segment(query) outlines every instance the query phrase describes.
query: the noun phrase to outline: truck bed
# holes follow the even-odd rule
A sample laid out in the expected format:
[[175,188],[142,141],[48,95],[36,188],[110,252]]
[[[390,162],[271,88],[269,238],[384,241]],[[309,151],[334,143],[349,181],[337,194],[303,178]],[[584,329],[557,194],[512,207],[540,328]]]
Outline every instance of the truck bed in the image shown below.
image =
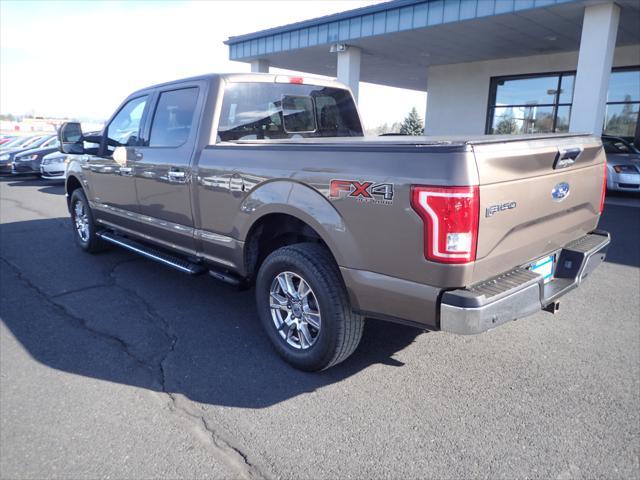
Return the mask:
[[405,146],[421,146],[429,147],[433,146],[458,147],[464,151],[468,146],[494,144],[548,140],[557,145],[557,141],[564,138],[587,137],[589,134],[557,133],[555,134],[501,135],[462,135],[440,136],[405,136],[401,135],[352,137],[308,138],[271,139],[261,140],[240,140],[233,142],[227,142],[223,144],[256,145],[320,145],[324,147],[332,145],[339,146],[354,146],[360,148],[374,147]]

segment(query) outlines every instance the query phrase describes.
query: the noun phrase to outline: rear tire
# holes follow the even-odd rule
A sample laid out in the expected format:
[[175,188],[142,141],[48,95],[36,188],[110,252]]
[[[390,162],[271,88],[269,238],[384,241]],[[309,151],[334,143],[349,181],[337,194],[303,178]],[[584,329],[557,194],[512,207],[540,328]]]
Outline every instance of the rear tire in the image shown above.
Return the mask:
[[76,242],[84,251],[91,253],[97,253],[106,250],[109,245],[96,235],[96,228],[93,214],[86,196],[81,188],[77,188],[72,193],[70,201],[70,205],[71,221]]
[[267,334],[279,355],[294,367],[306,371],[317,371],[326,369],[343,361],[355,351],[361,339],[364,326],[364,318],[352,311],[347,292],[337,265],[328,250],[319,244],[305,243],[281,248],[271,253],[260,266],[256,281],[256,296],[259,316]]

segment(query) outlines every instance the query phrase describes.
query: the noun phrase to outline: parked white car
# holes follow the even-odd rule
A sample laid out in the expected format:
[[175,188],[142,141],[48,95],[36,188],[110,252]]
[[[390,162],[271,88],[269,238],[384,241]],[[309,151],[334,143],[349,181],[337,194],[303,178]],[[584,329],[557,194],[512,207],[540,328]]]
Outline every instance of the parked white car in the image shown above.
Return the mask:
[[[44,156],[40,165],[40,171],[42,179],[55,180],[65,180],[66,170],[70,155],[57,151]],[[97,149],[99,148],[99,144],[85,141],[84,146],[85,151],[89,153],[97,153]],[[88,132],[85,136],[93,136],[98,135],[102,132]]]
[[45,156],[42,160],[40,167],[41,176],[43,179],[54,180],[64,180],[67,163],[66,160],[68,155],[60,152],[54,152]]

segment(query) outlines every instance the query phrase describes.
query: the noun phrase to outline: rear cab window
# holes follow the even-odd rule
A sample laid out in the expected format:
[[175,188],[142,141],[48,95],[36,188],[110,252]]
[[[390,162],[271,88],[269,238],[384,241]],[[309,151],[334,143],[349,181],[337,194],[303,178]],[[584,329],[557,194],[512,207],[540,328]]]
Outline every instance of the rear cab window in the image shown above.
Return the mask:
[[247,140],[327,137],[346,137],[363,136],[363,132],[355,104],[349,92],[344,89],[314,85],[248,82],[246,83],[228,83],[225,87],[218,129],[218,140],[224,142]]
[[192,129],[198,96],[199,89],[196,87],[190,87],[161,92],[154,114],[151,126],[150,137],[148,147],[178,147],[184,144],[188,139]]

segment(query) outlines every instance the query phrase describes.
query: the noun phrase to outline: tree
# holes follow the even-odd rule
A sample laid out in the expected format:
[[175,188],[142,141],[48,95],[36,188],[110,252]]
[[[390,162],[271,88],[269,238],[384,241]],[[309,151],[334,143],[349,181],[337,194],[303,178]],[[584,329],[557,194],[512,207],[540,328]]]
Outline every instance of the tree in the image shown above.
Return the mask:
[[383,125],[379,125],[375,130],[375,134],[379,135],[394,133],[399,133],[400,131],[401,124],[398,122],[394,122],[390,127],[386,121]]
[[402,123],[400,127],[400,133],[406,135],[424,135],[424,126],[423,122],[414,106]]
[[510,115],[504,115],[494,128],[493,133],[498,134],[510,134],[517,133],[518,127],[516,120]]
[[387,123],[386,122],[382,125],[378,125],[380,126],[376,127],[376,131],[377,135],[381,135],[389,132],[389,127]]

